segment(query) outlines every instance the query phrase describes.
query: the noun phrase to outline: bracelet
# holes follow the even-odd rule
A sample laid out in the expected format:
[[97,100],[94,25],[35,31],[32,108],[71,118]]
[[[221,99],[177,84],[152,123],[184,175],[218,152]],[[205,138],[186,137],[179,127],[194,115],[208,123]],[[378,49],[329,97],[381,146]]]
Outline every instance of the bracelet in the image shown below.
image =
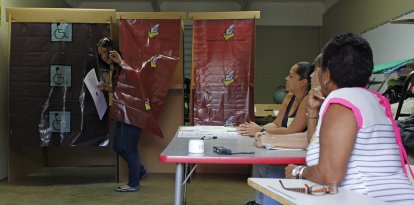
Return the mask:
[[307,112],[306,115],[307,119],[318,119],[319,117],[319,115],[314,116],[310,116]]
[[265,132],[267,129],[265,127],[261,127],[263,128],[259,131],[261,132]]
[[306,167],[307,169],[307,166],[302,166],[299,172],[298,178],[300,179],[304,179],[303,176],[303,172]]
[[296,167],[292,169],[292,173],[291,174],[293,179],[297,179],[299,178],[300,170],[305,166],[296,166]]

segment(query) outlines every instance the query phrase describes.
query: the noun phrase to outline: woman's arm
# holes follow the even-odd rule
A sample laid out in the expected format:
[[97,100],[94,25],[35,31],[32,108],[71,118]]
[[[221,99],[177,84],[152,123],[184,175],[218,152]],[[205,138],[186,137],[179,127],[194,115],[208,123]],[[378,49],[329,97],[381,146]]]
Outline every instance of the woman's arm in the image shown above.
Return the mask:
[[306,136],[306,132],[302,132],[300,133],[296,133],[284,135],[279,135],[261,134],[257,134],[255,145],[258,147],[264,147],[269,148],[269,147],[273,148],[277,147],[284,148],[289,148],[304,149],[307,147],[308,143]]
[[287,105],[292,97],[293,97],[293,94],[289,93],[285,98],[280,108],[279,113],[277,117],[274,121],[273,123],[269,123],[263,126],[257,125],[256,123],[252,122],[247,122],[239,125],[237,129],[237,130],[240,135],[247,136],[253,136],[257,133],[265,130],[262,128],[269,129],[273,129],[277,128],[281,126],[281,122],[283,118],[283,116],[286,111]]
[[312,89],[311,89],[308,95],[308,100],[307,119],[308,119],[307,124],[307,136],[309,143],[315,131],[319,118],[319,113],[320,107],[325,99],[325,98],[321,92],[320,87],[316,87]]
[[320,133],[320,147],[319,164],[304,169],[302,176],[311,181],[322,184],[327,184],[335,183],[338,185],[341,183],[345,176],[348,164],[348,161],[351,155],[355,142],[358,128],[355,117],[352,111],[348,108],[338,104],[332,104],[326,112],[322,121]]
[[282,127],[276,128],[270,128],[266,130],[269,134],[289,134],[294,133],[303,132],[307,126],[307,117],[306,117],[308,101],[308,96],[305,96],[303,100],[301,102],[295,117],[291,124],[286,128]]

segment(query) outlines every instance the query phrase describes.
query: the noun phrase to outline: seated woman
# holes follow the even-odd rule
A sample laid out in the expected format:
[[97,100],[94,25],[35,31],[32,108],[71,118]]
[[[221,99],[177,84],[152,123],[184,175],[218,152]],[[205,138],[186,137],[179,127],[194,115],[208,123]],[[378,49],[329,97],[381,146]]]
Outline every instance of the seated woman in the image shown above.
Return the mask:
[[[268,132],[280,134],[286,134],[306,131],[307,122],[306,118],[307,102],[307,94],[310,88],[310,77],[313,72],[313,64],[302,62],[292,66],[289,76],[286,77],[286,88],[290,93],[286,96],[279,112],[278,116],[273,123],[270,123],[262,127],[254,123],[247,123],[239,126],[238,130],[240,134],[250,136],[260,132]],[[284,165],[253,165],[252,177],[264,177],[271,178],[273,177],[284,178]],[[260,192],[256,192],[256,199],[247,203],[248,205],[261,204],[266,204],[269,199]],[[298,139],[304,142],[303,146],[307,146],[307,139],[302,138],[306,140]],[[289,121],[292,121],[289,126]]]
[[306,121],[307,99],[307,94],[310,88],[310,76],[314,69],[312,64],[305,62],[299,62],[292,66],[289,75],[285,78],[286,82],[286,90],[290,93],[285,98],[281,106],[277,117],[273,123],[266,124],[262,127],[253,122],[244,123],[239,125],[238,130],[239,134],[246,136],[254,136],[258,132],[266,131],[272,134],[285,134],[302,132],[306,129],[307,119]]
[[323,50],[323,55],[321,68],[316,70],[321,84],[321,91],[316,91],[327,98],[323,101],[314,97],[315,91],[309,93],[308,111],[309,121],[317,121],[317,126],[309,145],[306,158],[307,166],[287,165],[285,172],[287,178],[304,178],[329,187],[341,187],[391,203],[402,204],[414,204],[414,188],[410,183],[403,168],[406,161],[406,154],[401,142],[398,129],[393,119],[388,101],[385,97],[364,88],[367,84],[373,68],[373,55],[370,46],[366,40],[357,35],[348,33],[337,36],[327,43]]
[[[258,147],[264,147],[268,149],[271,148],[291,148],[306,149],[309,143],[311,137],[317,124],[312,121],[308,121],[308,124],[306,132],[302,132],[289,134],[279,135],[270,134],[266,132],[260,132],[255,135],[255,140],[256,138],[255,145]],[[320,86],[318,77],[315,71],[311,75],[311,87],[315,90],[319,90]],[[316,71],[320,67],[322,56],[320,53],[314,60],[314,67]],[[318,96],[322,100],[325,98],[321,95]]]

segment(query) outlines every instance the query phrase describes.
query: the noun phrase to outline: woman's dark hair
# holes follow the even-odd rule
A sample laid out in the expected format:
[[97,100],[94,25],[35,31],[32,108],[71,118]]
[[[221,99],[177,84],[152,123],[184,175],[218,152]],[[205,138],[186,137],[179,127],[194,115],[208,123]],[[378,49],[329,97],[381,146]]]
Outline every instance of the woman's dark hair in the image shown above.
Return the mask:
[[[97,44],[97,47],[102,47],[106,49],[106,51],[108,54],[109,56],[109,51],[113,50],[117,51],[120,55],[122,55],[120,51],[119,50],[115,48],[114,43],[111,39],[107,37],[104,37],[100,39]],[[100,70],[109,70],[109,66],[102,60],[97,51],[96,52],[96,56],[98,65],[97,65]]]
[[324,46],[323,51],[322,66],[320,67],[324,70],[329,69],[332,81],[340,88],[345,87],[364,87],[367,85],[373,69],[373,57],[372,50],[368,42],[360,36],[350,33],[345,33],[337,36],[332,39]]
[[102,38],[98,41],[97,45],[98,47],[102,47],[106,49],[107,51],[108,52],[112,50],[114,50],[114,44],[112,40],[106,37],[103,38]]
[[297,65],[296,74],[299,75],[300,79],[301,80],[306,79],[308,83],[308,88],[307,90],[309,91],[311,87],[311,74],[312,74],[314,70],[314,66],[311,64],[307,62],[300,62],[295,64]]

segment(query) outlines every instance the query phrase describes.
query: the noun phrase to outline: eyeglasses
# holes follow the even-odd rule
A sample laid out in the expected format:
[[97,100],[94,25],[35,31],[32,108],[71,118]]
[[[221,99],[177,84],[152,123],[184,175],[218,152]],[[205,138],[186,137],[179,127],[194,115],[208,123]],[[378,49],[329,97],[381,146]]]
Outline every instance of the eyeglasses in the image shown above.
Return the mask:
[[337,188],[336,186],[332,187],[328,187],[321,185],[308,186],[307,184],[303,185],[306,187],[304,188],[298,188],[300,187],[294,188],[286,188],[283,184],[281,180],[279,180],[280,183],[283,189],[296,192],[308,194],[313,195],[323,195],[329,193],[333,194],[337,193]]

